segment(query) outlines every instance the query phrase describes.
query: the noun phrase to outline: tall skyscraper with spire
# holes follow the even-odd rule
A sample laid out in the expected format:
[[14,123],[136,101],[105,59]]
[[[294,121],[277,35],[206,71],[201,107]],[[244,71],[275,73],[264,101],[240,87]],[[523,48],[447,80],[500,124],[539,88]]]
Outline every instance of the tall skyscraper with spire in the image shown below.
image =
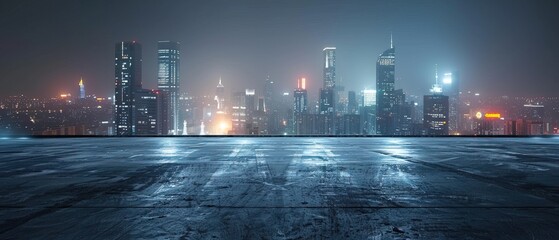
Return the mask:
[[225,112],[225,89],[223,83],[222,85],[222,80],[221,76],[220,76],[217,87],[216,88],[216,92],[215,99],[217,103],[217,111]]
[[435,83],[431,89],[431,95],[424,95],[424,127],[426,135],[449,135],[449,97],[442,94],[442,88],[439,84],[438,73],[437,66],[435,66]]
[[79,87],[79,97],[80,99],[84,99],[85,97],[85,87],[83,82],[83,78],[80,78]]
[[166,102],[164,105],[166,111],[163,111],[165,116],[162,116],[162,125],[161,134],[168,134],[177,135],[180,129],[180,115],[179,106],[180,84],[180,45],[178,42],[168,41],[158,41],[158,89],[167,96],[165,98]]
[[377,104],[376,107],[376,126],[377,134],[386,135],[394,135],[395,131],[395,97],[394,93],[395,87],[395,50],[392,39],[392,34],[390,48],[386,50],[378,57],[376,65],[376,92],[377,90],[376,99]]
[[142,86],[142,50],[141,45],[137,42],[134,41],[130,42],[120,42],[115,45],[115,121],[116,135],[134,135],[136,130],[135,127],[135,95],[137,91],[141,90]]

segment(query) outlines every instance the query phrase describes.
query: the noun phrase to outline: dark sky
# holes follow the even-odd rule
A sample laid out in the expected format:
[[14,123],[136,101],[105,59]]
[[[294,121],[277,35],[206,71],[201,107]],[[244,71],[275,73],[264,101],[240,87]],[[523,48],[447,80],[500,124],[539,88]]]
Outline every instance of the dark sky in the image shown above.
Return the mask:
[[397,59],[396,67],[397,87],[403,87],[407,93],[420,95],[427,92],[433,80],[434,64],[439,64],[439,71],[458,70],[462,77],[462,89],[478,90],[483,94],[519,96],[556,96],[559,88],[559,31],[557,27],[559,8],[553,1],[512,1],[463,0],[419,1],[406,0],[376,1],[277,0],[239,1],[144,1],[2,0],[0,4],[0,96],[23,94],[34,96],[51,96],[64,91],[76,91],[80,75],[85,79],[87,92],[105,96],[114,94],[114,43],[124,40],[136,40],[143,44],[144,86],[154,88],[156,84],[156,41],[161,40],[173,40],[181,42],[181,66],[182,90],[192,93],[213,93],[220,74],[228,90],[240,90],[248,87],[262,89],[265,76],[269,75],[288,91],[296,86],[296,77],[306,76],[310,92],[314,97],[321,84],[322,48],[333,45],[337,47],[337,69],[338,83],[342,78],[346,89],[355,90],[375,86],[375,62],[378,55],[389,46],[390,33],[393,33]]

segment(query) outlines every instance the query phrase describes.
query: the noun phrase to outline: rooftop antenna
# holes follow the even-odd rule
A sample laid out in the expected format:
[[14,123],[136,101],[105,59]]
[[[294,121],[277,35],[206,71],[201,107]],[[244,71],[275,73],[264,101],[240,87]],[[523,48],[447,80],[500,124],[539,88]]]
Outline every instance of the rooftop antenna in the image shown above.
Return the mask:
[[435,94],[438,94],[442,93],[442,89],[440,85],[438,83],[438,64],[435,64],[435,83],[430,91]]

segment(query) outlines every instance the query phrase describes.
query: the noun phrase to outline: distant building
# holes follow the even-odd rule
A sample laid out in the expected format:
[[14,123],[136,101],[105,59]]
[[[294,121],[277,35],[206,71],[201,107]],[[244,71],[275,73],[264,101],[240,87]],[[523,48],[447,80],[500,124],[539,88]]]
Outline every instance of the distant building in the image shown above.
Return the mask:
[[370,106],[361,106],[359,111],[361,118],[361,122],[362,128],[361,133],[365,135],[372,135],[376,134],[376,108],[375,104]]
[[231,106],[231,115],[232,125],[231,134],[246,134],[246,127],[247,117],[245,92],[235,92],[232,99]]
[[348,114],[358,114],[359,110],[359,105],[355,91],[348,91],[348,95],[347,100],[348,98],[347,110]]
[[443,77],[442,86],[442,90],[443,94],[449,96],[449,129],[450,133],[454,134],[459,133],[460,129],[460,114],[459,107],[460,101],[459,96],[460,98],[459,85],[459,76],[457,72],[450,73],[445,73]]
[[335,134],[335,124],[334,120],[335,116],[335,93],[334,89],[320,89],[319,110],[319,114],[326,116],[326,120],[325,121],[327,125],[326,129],[325,127],[325,132],[321,133],[322,134]]
[[412,123],[413,125],[412,116],[412,107],[410,103],[406,102],[406,96],[402,89],[394,90],[395,103],[394,108],[394,124],[395,128],[394,135],[403,136],[412,134]]
[[424,95],[424,128],[427,135],[449,135],[448,122],[449,109],[448,102],[448,97],[440,94],[435,94],[431,95]]
[[435,66],[435,83],[431,89],[432,95],[424,95],[424,126],[425,134],[430,135],[437,135],[437,136],[449,134],[449,128],[448,124],[449,118],[449,97],[442,94],[442,88],[439,83],[438,77],[437,66]]
[[308,113],[308,99],[306,87],[306,78],[298,79],[298,85],[293,94],[294,98],[293,115],[293,128],[294,134],[301,134],[303,125],[303,116]]
[[179,99],[180,89],[180,45],[178,42],[166,41],[158,41],[158,89],[162,91],[162,94],[168,95],[165,97],[168,102],[164,103],[166,110],[165,116],[162,116],[162,128],[163,134],[168,134],[175,135],[179,134],[180,127],[182,126],[182,122],[180,120]]
[[135,93],[142,88],[142,56],[141,45],[134,41],[132,42],[120,42],[115,45],[115,121],[116,135],[132,135],[136,133],[135,118]]
[[338,116],[336,122],[338,125],[338,129],[336,130],[336,134],[339,135],[361,135],[363,134],[362,130],[362,126],[361,115],[357,114],[345,114],[341,116]]
[[323,77],[323,87],[320,91],[319,98],[319,113],[327,116],[327,125],[325,134],[335,134],[335,128],[336,130],[334,119],[336,112],[336,107],[338,104],[337,95],[338,89],[336,89],[336,47],[327,47],[323,49],[323,58],[324,62]]
[[372,106],[376,105],[376,90],[370,89],[363,89],[361,93],[361,106]]
[[255,89],[246,89],[245,92],[245,102],[246,112],[247,116],[252,116],[250,115],[258,109],[256,109],[257,105],[257,99],[255,93]]
[[267,130],[268,134],[277,135],[283,133],[282,123],[279,110],[279,105],[278,98],[280,97],[280,93],[278,90],[277,84],[268,76],[266,77],[264,88],[264,110],[266,114],[268,121],[267,126]]
[[79,87],[79,97],[80,99],[84,99],[85,97],[85,87],[83,81],[83,77],[81,80],[80,78]]
[[323,49],[323,58],[325,62],[323,63],[325,63],[323,71],[323,88],[326,89],[332,89],[335,87],[336,83],[336,47],[327,47]]
[[223,84],[222,85],[222,80],[220,76],[218,84],[216,88],[216,92],[215,99],[217,102],[217,111],[224,112],[226,111],[225,100],[225,88]]
[[162,110],[167,107],[163,104],[168,101],[164,99],[170,95],[168,95],[159,90],[151,90],[143,89],[136,92],[135,96],[136,121],[135,123],[136,127],[136,131],[135,135],[152,135],[167,134],[167,132],[162,132],[162,124],[161,120],[166,116],[163,116],[166,112]]
[[488,113],[478,112],[475,114],[474,125],[474,135],[482,136],[501,135],[507,135],[507,122],[502,117],[500,113]]
[[391,42],[391,47],[383,52],[377,59],[376,68],[376,130],[378,134],[385,135],[394,135],[395,131],[394,115],[395,95],[394,97],[395,79],[395,50]]

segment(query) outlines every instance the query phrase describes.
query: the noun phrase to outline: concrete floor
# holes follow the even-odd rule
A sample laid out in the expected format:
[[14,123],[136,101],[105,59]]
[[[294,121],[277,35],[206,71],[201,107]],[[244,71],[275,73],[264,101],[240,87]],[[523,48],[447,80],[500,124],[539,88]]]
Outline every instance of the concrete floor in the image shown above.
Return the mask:
[[559,239],[559,138],[75,138],[65,139],[0,139],[0,239],[127,239],[131,238],[236,239],[548,239]]

